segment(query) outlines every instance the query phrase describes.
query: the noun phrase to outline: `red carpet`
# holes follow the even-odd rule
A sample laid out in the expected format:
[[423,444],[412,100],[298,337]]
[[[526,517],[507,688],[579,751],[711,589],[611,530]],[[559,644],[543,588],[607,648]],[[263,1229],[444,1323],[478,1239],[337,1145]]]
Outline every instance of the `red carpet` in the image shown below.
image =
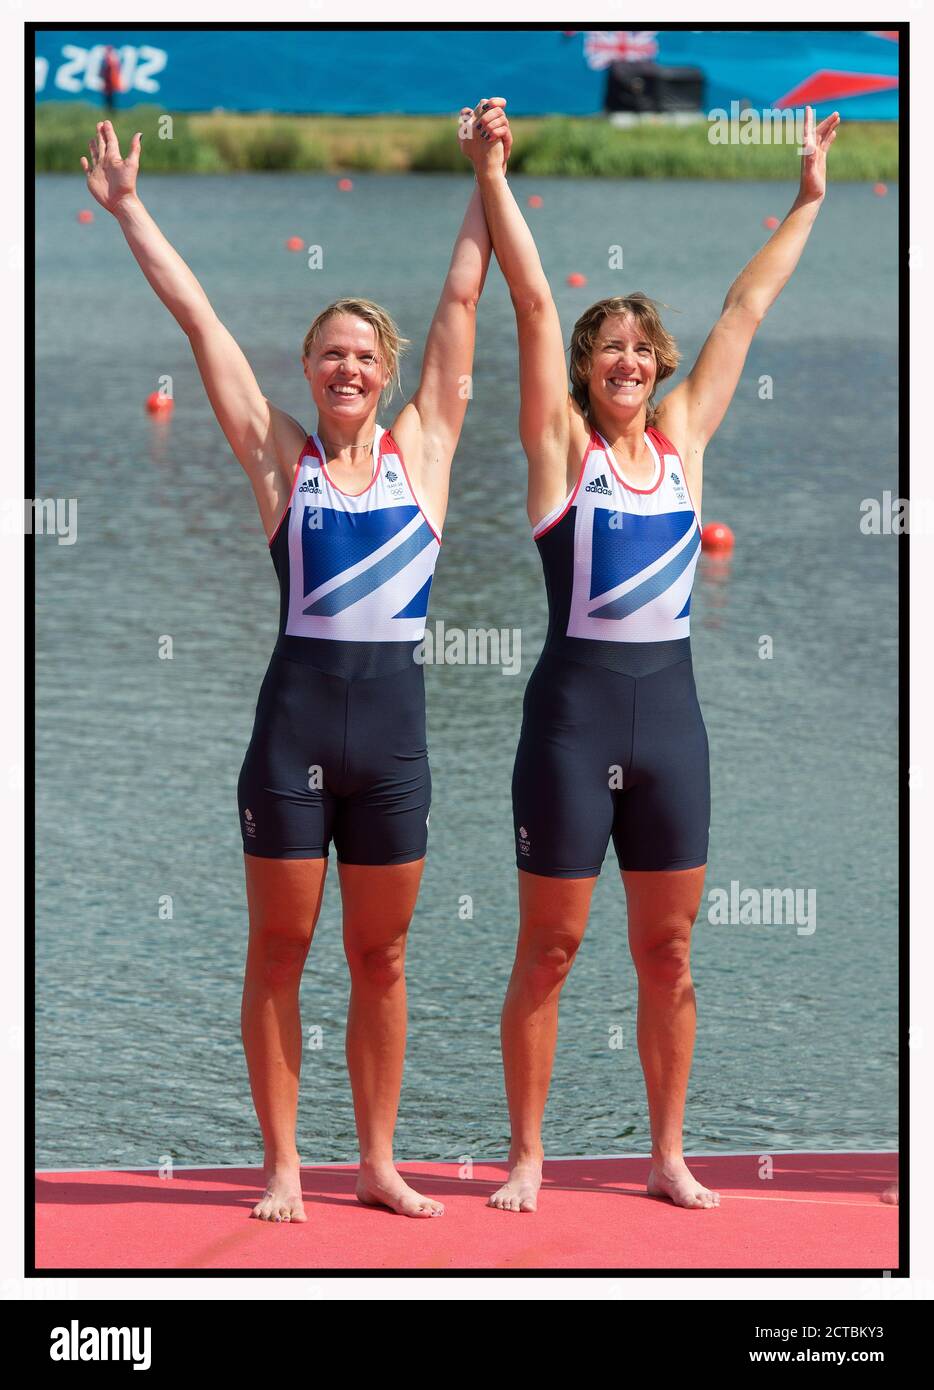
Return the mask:
[[181,1169],[168,1181],[149,1171],[37,1173],[36,1259],[40,1269],[443,1269],[896,1269],[898,1208],[881,1202],[882,1192],[898,1181],[896,1154],[774,1154],[772,1179],[762,1180],[757,1155],[715,1155],[688,1159],[696,1177],[722,1194],[719,1210],[684,1210],[646,1195],[647,1158],[579,1158],[548,1161],[538,1214],[500,1213],[484,1205],[488,1194],[505,1179],[501,1164],[475,1163],[470,1181],[459,1177],[457,1165],[413,1162],[399,1165],[413,1186],[446,1205],[443,1218],[412,1220],[360,1205],[353,1199],[354,1168],[329,1164],[302,1169],[308,1224],[268,1224],[247,1218],[262,1186],[258,1169]]

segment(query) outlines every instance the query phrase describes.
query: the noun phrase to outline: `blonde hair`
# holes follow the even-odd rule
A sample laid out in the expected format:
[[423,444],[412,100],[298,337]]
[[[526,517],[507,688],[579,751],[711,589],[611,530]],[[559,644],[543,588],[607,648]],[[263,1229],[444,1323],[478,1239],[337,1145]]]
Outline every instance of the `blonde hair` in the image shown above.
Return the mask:
[[674,337],[663,327],[656,303],[642,292],[634,292],[626,296],[616,296],[599,301],[586,310],[574,326],[570,343],[570,363],[571,395],[588,418],[590,411],[589,386],[592,353],[598,332],[607,318],[623,315],[632,316],[638,323],[646,338],[653,347],[656,361],[656,378],[647,406],[647,423],[651,424],[655,416],[654,397],[657,386],[674,372],[681,357]]
[[383,395],[385,401],[390,400],[397,386],[401,389],[400,358],[410,342],[403,338],[391,316],[382,308],[370,300],[346,297],[335,301],[318,314],[305,335],[302,347],[302,358],[307,357],[327,321],[338,315],[347,315],[362,319],[373,327],[377,340],[379,358],[388,373],[388,380]]

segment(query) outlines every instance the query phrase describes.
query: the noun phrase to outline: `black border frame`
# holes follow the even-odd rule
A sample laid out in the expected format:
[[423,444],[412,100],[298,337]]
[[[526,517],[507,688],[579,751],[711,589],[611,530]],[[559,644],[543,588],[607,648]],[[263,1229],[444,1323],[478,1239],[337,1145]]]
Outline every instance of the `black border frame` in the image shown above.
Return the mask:
[[[908,531],[898,537],[898,751],[899,981],[898,985],[899,1113],[899,1265],[889,1271],[864,1268],[692,1268],[498,1269],[276,1268],[206,1269],[36,1267],[35,1229],[35,1135],[36,1079],[34,1028],[25,1028],[24,1105],[31,1108],[32,1127],[25,1127],[24,1210],[33,1214],[25,1223],[24,1277],[221,1279],[274,1278],[634,1278],[837,1278],[910,1277],[909,1167],[910,1138],[909,975],[909,816],[908,812],[909,688],[910,667],[908,657],[910,554]],[[75,32],[110,29],[126,32],[189,31],[433,31],[563,31],[559,23],[509,21],[465,23],[377,22],[272,23],[75,21],[54,23],[25,21],[24,82],[26,144],[24,167],[25,231],[35,247],[35,145],[34,42],[36,32]],[[898,334],[900,363],[907,358],[909,335],[910,21],[879,22],[816,21],[702,22],[704,31],[866,31],[876,28],[899,34]],[[35,997],[35,627],[35,546],[27,543],[24,556],[25,574],[25,885],[33,887],[26,923],[24,991],[24,1020],[33,1017]],[[35,262],[33,251],[31,278],[27,278],[24,306],[27,328],[24,410],[26,422],[32,422],[34,448],[25,462],[27,497],[35,497],[35,360],[34,356]],[[909,379],[906,372],[900,380],[898,407],[898,470],[900,498],[908,498]],[[685,31],[691,24],[653,21],[656,31]],[[576,20],[575,30],[609,29],[616,26]],[[633,28],[644,26],[631,18]]]

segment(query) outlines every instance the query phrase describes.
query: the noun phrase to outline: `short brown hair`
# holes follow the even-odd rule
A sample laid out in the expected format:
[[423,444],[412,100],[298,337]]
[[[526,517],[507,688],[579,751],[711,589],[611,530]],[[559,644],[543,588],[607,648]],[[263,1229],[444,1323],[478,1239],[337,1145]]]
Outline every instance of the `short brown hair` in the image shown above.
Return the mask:
[[654,397],[658,384],[673,374],[681,357],[674,338],[663,326],[656,302],[638,290],[626,296],[616,296],[599,301],[586,310],[574,326],[570,344],[570,372],[572,396],[586,416],[590,413],[589,383],[592,352],[599,329],[607,318],[628,314],[637,321],[654,350],[656,361],[656,379],[647,407],[647,422],[652,423],[655,414]]
[[386,310],[369,300],[345,297],[333,302],[318,314],[305,335],[302,347],[302,357],[306,358],[325,324],[331,318],[338,315],[347,315],[362,319],[372,326],[376,335],[380,360],[386,368],[389,379],[383,395],[388,402],[397,386],[401,389],[400,359],[410,341],[402,337],[395,323]]

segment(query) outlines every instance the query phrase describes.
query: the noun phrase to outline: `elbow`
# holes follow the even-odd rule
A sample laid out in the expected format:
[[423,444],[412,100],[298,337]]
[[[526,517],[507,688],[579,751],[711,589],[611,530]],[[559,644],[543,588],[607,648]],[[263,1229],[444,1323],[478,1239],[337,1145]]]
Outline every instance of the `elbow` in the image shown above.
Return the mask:
[[546,289],[539,290],[533,286],[520,289],[510,289],[510,296],[517,319],[525,320],[534,318],[552,303],[550,291]]
[[455,305],[473,314],[477,311],[482,290],[482,282],[471,277],[462,277],[458,280],[451,280],[445,288],[444,299],[447,303]]
[[724,304],[723,314],[734,320],[742,320],[745,326],[753,332],[757,330],[767,314],[769,303],[763,299],[754,296],[741,294],[734,297],[728,297]]
[[196,311],[178,315],[178,321],[193,347],[204,340],[210,328],[217,324],[216,316],[209,306],[206,310]]

